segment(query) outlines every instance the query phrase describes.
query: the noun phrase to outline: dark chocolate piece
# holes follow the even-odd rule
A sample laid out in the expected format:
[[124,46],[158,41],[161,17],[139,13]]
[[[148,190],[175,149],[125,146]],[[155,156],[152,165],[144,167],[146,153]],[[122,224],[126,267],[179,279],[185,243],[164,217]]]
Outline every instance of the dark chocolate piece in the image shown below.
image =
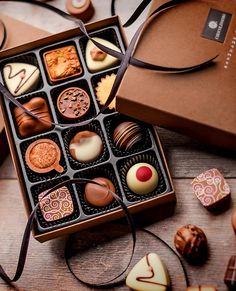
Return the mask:
[[61,156],[61,152],[57,144],[53,141],[49,139],[39,139],[29,145],[26,152],[25,157],[26,162],[29,168],[33,171],[39,173],[46,173],[55,170],[60,173],[64,171],[63,167],[59,164]]
[[230,190],[229,186],[222,175],[219,171],[219,170],[213,168],[213,169],[208,170],[201,174],[193,180],[191,184],[192,184],[193,189],[197,197],[203,205],[207,208],[212,208],[216,206],[217,206],[228,198],[230,197]]
[[90,183],[86,184],[85,189],[85,194],[84,192],[85,199],[88,203],[96,207],[104,207],[108,205],[114,200],[113,196],[108,190],[108,189],[112,191],[113,192],[115,192],[115,187],[112,182],[108,179],[103,177],[98,177],[93,179],[93,181],[105,186],[105,187]]
[[64,186],[52,192],[44,197],[44,196],[48,191],[48,190],[43,192],[39,194],[39,204],[42,214],[44,218],[47,222],[58,220],[68,216],[72,214],[74,210],[74,208],[71,195],[67,187]]
[[16,107],[14,110],[14,115],[20,136],[25,138],[33,135],[47,131],[52,127],[52,123],[51,125],[52,120],[47,103],[43,98],[39,97],[34,97],[28,102],[22,105],[25,107],[25,108],[38,117],[44,120],[44,121],[36,119],[29,115],[21,109],[22,108]]
[[139,143],[142,139],[142,134],[140,126],[136,123],[127,121],[119,124],[115,129],[113,135],[113,140],[116,147],[120,149],[127,150],[131,149],[132,148]]
[[81,88],[75,87],[71,87],[66,89],[59,95],[59,96],[57,100],[57,107],[60,113],[64,118],[69,119],[77,119],[85,115],[88,111],[90,107],[90,98],[88,94],[83,90]]
[[229,260],[225,275],[224,280],[225,284],[227,285],[230,290],[236,290],[236,256],[231,256],[230,260]]
[[174,239],[174,243],[176,248],[179,253],[188,259],[194,262],[195,261],[202,260],[206,259],[207,251],[207,239],[205,234],[202,229],[194,225],[190,224],[189,224],[180,228],[177,232]]

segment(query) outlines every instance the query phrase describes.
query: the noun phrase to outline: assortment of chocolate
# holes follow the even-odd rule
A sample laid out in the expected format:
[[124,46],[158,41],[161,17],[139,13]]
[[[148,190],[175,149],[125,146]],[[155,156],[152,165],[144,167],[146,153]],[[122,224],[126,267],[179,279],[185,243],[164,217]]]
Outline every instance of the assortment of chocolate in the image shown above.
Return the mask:
[[[39,207],[37,211],[37,231],[41,234],[56,230],[81,221],[88,220],[106,212],[111,212],[120,206],[111,193],[116,193],[128,206],[147,200],[151,198],[173,193],[168,174],[154,129],[150,126],[121,115],[115,111],[115,100],[110,104],[108,109],[93,120],[107,100],[114,82],[119,64],[119,60],[103,52],[91,41],[80,35],[74,38],[48,47],[41,47],[33,51],[0,62],[1,78],[9,90],[25,108],[36,116],[31,116],[22,109],[11,104],[4,100],[18,158],[19,166],[22,170],[24,187],[32,208],[39,202]],[[93,40],[120,52],[125,48],[124,44],[118,28],[113,26],[92,33]],[[58,180],[63,181],[75,178],[82,178],[94,181],[83,185],[68,186],[68,184],[47,195],[48,191],[56,185]],[[83,120],[89,121],[86,126],[65,126],[61,128],[57,124],[77,123]]]
[[[16,62],[13,58],[1,64],[1,76],[6,86],[13,96],[17,96],[22,105],[38,118],[31,117],[21,108],[12,106],[5,100],[6,109],[11,127],[29,198],[32,209],[39,201],[38,220],[38,232],[45,232],[87,219],[106,211],[111,211],[119,206],[113,197],[112,192],[131,204],[164,194],[168,188],[171,192],[171,185],[160,153],[156,154],[159,150],[152,127],[130,119],[115,112],[115,99],[110,104],[108,114],[101,114],[95,125],[84,128],[78,127],[57,131],[52,122],[80,121],[81,117],[90,120],[92,107],[96,115],[106,102],[116,77],[116,71],[119,61],[101,50],[90,40],[85,43],[79,36],[77,42],[61,44],[52,48],[39,48],[32,61],[32,51],[30,57],[18,56]],[[127,286],[133,290],[170,290],[170,280],[168,271],[158,255],[150,252],[136,264],[126,279]],[[201,174],[192,181],[193,191],[205,208],[213,208],[230,197],[230,188],[218,169],[211,169]],[[178,229],[174,239],[175,246],[179,253],[192,262],[207,257],[207,239],[205,233],[197,226],[189,224]],[[101,32],[92,39],[120,53],[124,47],[121,36],[112,28],[103,39]],[[47,195],[48,191],[57,184],[58,177],[64,180],[76,177],[92,179],[95,183],[90,182],[83,186],[69,187],[64,186]],[[231,256],[225,275],[225,284],[234,291],[236,287],[236,256]],[[211,291],[216,290],[214,286],[201,285],[203,286],[190,286],[186,290],[202,290]],[[70,1],[68,9],[76,8],[90,1]],[[232,216],[232,225],[236,232],[236,210]],[[73,79],[77,84],[64,83]],[[109,34],[113,34],[112,40],[106,39]]]

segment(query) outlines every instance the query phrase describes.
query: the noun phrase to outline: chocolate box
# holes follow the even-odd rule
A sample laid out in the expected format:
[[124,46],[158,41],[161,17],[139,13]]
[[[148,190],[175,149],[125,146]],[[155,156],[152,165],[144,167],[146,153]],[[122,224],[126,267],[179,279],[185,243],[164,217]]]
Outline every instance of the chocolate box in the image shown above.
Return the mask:
[[[6,64],[13,62],[23,62],[35,65],[40,69],[40,78],[36,89],[29,93],[15,97],[20,103],[25,104],[36,97],[41,97],[48,106],[50,115],[55,123],[70,123],[75,121],[65,119],[58,109],[58,99],[61,93],[67,88],[78,87],[87,92],[90,98],[90,108],[87,114],[78,120],[84,121],[89,120],[89,124],[79,127],[60,127],[56,124],[39,134],[33,134],[25,137],[19,130],[20,121],[15,118],[15,106],[6,99],[2,99],[1,104],[6,125],[6,130],[14,163],[16,168],[23,198],[28,215],[39,200],[39,196],[45,191],[52,188],[60,182],[80,177],[91,179],[101,176],[109,179],[114,185],[116,194],[120,197],[132,213],[150,209],[156,206],[176,201],[171,179],[163,152],[156,130],[151,126],[141,122],[135,121],[139,126],[142,140],[130,149],[119,149],[114,142],[113,137],[115,129],[122,121],[135,122],[132,118],[120,114],[113,109],[107,109],[94,120],[101,107],[96,95],[96,88],[103,78],[117,72],[120,63],[115,63],[111,67],[95,72],[88,70],[85,54],[87,39],[81,34],[79,28],[68,31],[44,38],[0,53],[0,63],[1,81],[6,85],[3,70]],[[41,209],[37,209],[36,221],[34,229],[34,237],[41,242],[124,216],[123,212],[118,203],[114,201],[105,207],[95,207],[88,203],[84,196],[84,185],[68,185],[73,211],[69,215],[52,220],[47,220]],[[55,50],[61,49],[68,46],[74,46],[82,68],[82,73],[68,78],[62,78],[57,82],[51,82],[45,63],[46,53]],[[29,148],[45,139],[55,142],[61,154],[60,160],[57,165],[57,172],[55,169],[45,173],[36,172],[27,161]],[[87,130],[94,132],[102,139],[103,149],[95,161],[84,162],[74,159],[69,145],[76,133]],[[126,180],[127,172],[133,165],[140,162],[146,162],[156,169],[159,178],[157,186],[144,195],[136,194],[129,189]],[[88,30],[92,36],[102,38],[111,42],[124,52],[126,45],[125,37],[117,17],[113,17],[87,25]],[[44,162],[46,154],[41,157]]]
[[[4,49],[8,49],[37,39],[50,35],[47,32],[34,27],[22,22],[12,18],[3,14],[0,14],[0,18],[4,23],[6,27],[7,31],[7,40]],[[3,162],[6,157],[9,150],[7,139],[5,133],[4,124],[1,111],[0,109],[0,164]],[[0,33],[0,38],[1,36],[1,31]],[[17,30],[15,29],[17,26]]]
[[[217,56],[212,65],[204,69],[182,74],[165,74],[129,66],[123,79],[117,95],[117,107],[118,111],[143,121],[183,133],[199,139],[205,142],[235,150],[236,146],[236,84],[235,80],[236,68],[235,48],[236,40],[236,20],[235,16],[236,2],[231,0],[229,1],[187,1],[164,11],[147,24],[139,40],[134,56],[139,59],[150,63],[168,67],[186,67],[196,65]],[[152,11],[166,1],[153,1],[151,11]]]

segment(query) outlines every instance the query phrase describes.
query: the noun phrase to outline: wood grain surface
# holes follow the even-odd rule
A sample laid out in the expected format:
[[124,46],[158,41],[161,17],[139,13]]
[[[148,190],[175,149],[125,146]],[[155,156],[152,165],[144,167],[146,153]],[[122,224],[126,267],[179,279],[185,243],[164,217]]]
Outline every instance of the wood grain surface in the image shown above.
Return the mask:
[[[176,189],[177,202],[174,214],[166,219],[148,224],[147,228],[157,234],[164,239],[173,247],[173,240],[176,230],[183,225],[190,223],[196,224],[204,230],[207,236],[209,245],[209,257],[206,263],[201,266],[192,266],[185,262],[189,275],[192,284],[213,284],[221,291],[226,291],[227,289],[223,281],[225,271],[229,257],[236,254],[236,238],[231,226],[230,219],[232,211],[236,204],[236,154],[207,145],[184,136],[162,129],[158,129]],[[32,291],[55,290],[69,291],[80,290],[93,290],[77,282],[69,272],[65,264],[63,251],[66,237],[62,237],[42,244],[33,239],[30,242],[28,258],[23,276],[17,283],[21,290]],[[0,262],[10,274],[14,274],[22,236],[27,219],[10,155],[0,169]],[[131,244],[130,234],[115,238],[107,245],[99,244],[99,239],[104,232],[109,233],[116,231],[119,227],[115,225],[104,225],[96,230],[98,243],[95,247],[82,254],[81,260],[84,267],[79,270],[84,278],[98,279],[105,278],[126,264]],[[226,178],[231,188],[232,198],[230,206],[219,214],[214,214],[203,208],[193,194],[190,184],[191,179],[203,171],[213,167],[218,168]],[[0,11],[14,17],[54,33],[73,27],[73,25],[39,8],[24,4],[9,3],[0,1]],[[132,265],[147,252],[154,251],[160,254],[170,270],[174,291],[185,291],[183,276],[178,263],[168,250],[153,239],[142,233],[138,233],[138,244]],[[110,15],[109,5],[111,1],[99,0],[93,0],[96,11],[93,21]],[[131,1],[119,0],[117,7],[122,19],[126,19],[139,1]],[[64,10],[65,1],[54,0],[50,3]],[[81,234],[81,238],[92,237],[93,232],[89,230]],[[138,24],[136,24],[127,31],[129,38],[134,32]],[[5,283],[0,280],[0,290],[9,290]],[[123,285],[111,290],[129,290]],[[160,210],[156,209],[157,217]]]

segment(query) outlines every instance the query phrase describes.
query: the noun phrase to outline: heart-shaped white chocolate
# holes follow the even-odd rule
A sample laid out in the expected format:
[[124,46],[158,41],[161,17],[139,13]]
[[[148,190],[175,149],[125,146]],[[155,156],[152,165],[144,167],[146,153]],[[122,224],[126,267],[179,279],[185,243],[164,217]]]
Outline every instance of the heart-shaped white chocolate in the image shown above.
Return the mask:
[[133,268],[128,275],[126,279],[126,284],[130,289],[138,291],[166,291],[170,284],[170,278],[166,267],[157,254],[153,253],[149,253],[138,262]]
[[[86,57],[86,61],[88,68],[91,72],[95,72],[106,69],[113,66],[117,63],[118,63],[118,59],[107,54],[102,52],[102,51],[98,49],[91,40],[89,40],[86,47],[86,54],[85,52]],[[121,50],[115,45],[107,40],[96,37],[93,38],[93,39],[103,45],[116,51],[121,52]],[[97,56],[96,53],[92,53],[97,49]],[[99,56],[99,51],[100,51],[100,55]]]
[[9,63],[4,66],[3,71],[4,79],[7,87],[13,96],[18,96],[26,93],[30,91],[34,90],[38,83],[40,74],[39,69],[35,66],[30,64],[22,63]]

